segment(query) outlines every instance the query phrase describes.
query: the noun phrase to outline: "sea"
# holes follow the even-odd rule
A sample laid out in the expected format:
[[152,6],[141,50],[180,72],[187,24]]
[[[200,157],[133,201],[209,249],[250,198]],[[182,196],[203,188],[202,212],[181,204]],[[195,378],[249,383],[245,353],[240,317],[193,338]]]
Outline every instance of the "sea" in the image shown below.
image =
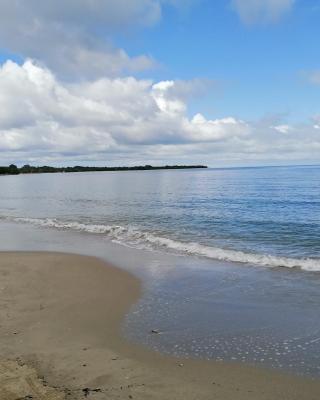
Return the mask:
[[320,376],[320,166],[291,166],[284,167],[233,168],[41,174],[0,177],[0,250],[37,250],[64,251],[98,256],[135,274],[143,280],[143,297],[132,308],[125,319],[122,330],[127,339],[161,352],[188,358],[199,358],[258,365],[316,377]]

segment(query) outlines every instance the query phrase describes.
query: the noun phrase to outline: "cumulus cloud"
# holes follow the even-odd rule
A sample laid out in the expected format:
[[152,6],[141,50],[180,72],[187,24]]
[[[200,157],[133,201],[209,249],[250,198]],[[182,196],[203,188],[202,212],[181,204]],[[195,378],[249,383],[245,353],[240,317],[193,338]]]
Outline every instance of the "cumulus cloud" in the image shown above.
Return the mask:
[[5,49],[12,53],[18,54],[24,58],[29,57],[42,61],[50,68],[64,78],[95,78],[101,76],[115,76],[122,72],[133,72],[142,70],[154,66],[154,60],[147,55],[139,55],[131,57],[122,49],[115,48],[112,44],[111,38],[113,33],[133,28],[151,26],[161,18],[161,0],[71,0],[67,1],[57,0],[40,1],[36,0],[18,0],[12,1],[0,0],[0,48]]
[[[129,56],[123,49],[115,47],[112,42],[113,34],[125,30],[151,26],[161,19],[162,8],[164,4],[184,9],[201,0],[77,0],[62,1],[18,0],[10,1],[0,0],[0,47],[27,60],[21,65],[9,60],[0,67],[0,163],[7,164],[13,162],[43,163],[90,162],[108,164],[123,164],[177,162],[192,162],[214,164],[225,163],[229,164],[286,160],[298,161],[308,159],[318,160],[320,147],[320,118],[316,116],[311,122],[300,126],[289,125],[283,116],[275,116],[256,121],[246,121],[230,116],[219,118],[208,118],[201,113],[190,114],[188,107],[189,100],[206,93],[215,83],[205,79],[153,81],[134,77],[136,72],[153,67],[156,62],[148,55]],[[275,22],[294,5],[294,0],[232,0],[233,7],[246,24]],[[314,71],[309,78],[315,85],[320,83],[319,72]]]
[[[132,77],[111,79],[106,77],[93,82],[73,83],[63,83],[57,80],[51,71],[29,60],[21,66],[11,61],[5,62],[0,71],[0,150],[14,150],[38,147],[50,150],[73,151],[80,149],[91,151],[100,151],[119,144],[146,144],[175,142],[214,141],[230,135],[235,125],[240,125],[245,133],[245,124],[232,119],[209,121],[199,114],[190,120],[186,115],[185,92],[182,88],[184,82],[178,81],[176,92],[174,81],[160,82],[155,84],[147,80],[138,80]],[[185,82],[188,92],[192,84]],[[223,129],[229,125],[230,129]]]
[[163,81],[155,83],[149,80],[140,80],[133,77],[113,78],[103,78],[88,82],[62,82],[48,69],[28,59],[22,66],[8,60],[0,69],[0,158],[2,162],[20,160],[27,162],[80,161],[102,161],[106,163],[126,163],[166,161],[181,162],[197,162],[216,163],[222,160],[233,162],[237,160],[288,159],[310,156],[320,149],[320,139],[316,119],[309,125],[296,127],[281,123],[280,119],[248,122],[232,117],[208,119],[200,113],[188,117],[187,99],[193,91],[197,92],[200,81]]
[[295,0],[232,0],[231,4],[233,8],[238,14],[240,18],[244,23],[249,25],[259,23],[267,24],[276,22],[294,6]]

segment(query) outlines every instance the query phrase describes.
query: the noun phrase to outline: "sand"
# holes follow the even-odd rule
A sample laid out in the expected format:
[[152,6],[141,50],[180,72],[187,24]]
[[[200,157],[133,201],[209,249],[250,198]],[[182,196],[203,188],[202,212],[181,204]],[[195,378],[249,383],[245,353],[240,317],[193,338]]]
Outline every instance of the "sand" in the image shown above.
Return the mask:
[[318,400],[320,396],[320,381],[296,377],[277,372],[242,365],[192,360],[184,360],[165,356],[126,342],[120,335],[120,325],[124,315],[141,294],[141,283],[128,273],[94,258],[56,253],[0,253],[0,400],[33,399],[50,400],[73,399],[169,399],[267,400]]

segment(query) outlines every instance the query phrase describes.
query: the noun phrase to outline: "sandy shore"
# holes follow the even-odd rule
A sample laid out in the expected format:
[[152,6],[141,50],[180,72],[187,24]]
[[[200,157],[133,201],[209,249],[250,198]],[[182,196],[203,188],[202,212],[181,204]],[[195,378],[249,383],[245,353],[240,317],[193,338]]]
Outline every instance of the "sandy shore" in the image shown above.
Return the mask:
[[182,360],[161,355],[128,343],[119,336],[119,327],[122,319],[132,303],[138,299],[141,289],[139,281],[128,273],[108,265],[97,259],[87,257],[54,253],[0,253],[0,400],[34,399],[51,400],[92,398],[97,399],[168,399],[275,400],[318,400],[320,396],[320,381],[314,381],[246,366],[191,360]]

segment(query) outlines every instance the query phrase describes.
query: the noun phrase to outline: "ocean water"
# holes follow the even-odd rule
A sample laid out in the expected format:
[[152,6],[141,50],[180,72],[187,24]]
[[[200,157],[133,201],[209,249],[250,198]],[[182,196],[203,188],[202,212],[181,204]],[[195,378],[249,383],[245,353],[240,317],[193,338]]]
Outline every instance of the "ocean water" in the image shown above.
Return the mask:
[[[196,357],[224,361],[252,363],[314,376],[320,376],[320,172],[320,167],[287,167],[197,170],[88,173],[0,176],[0,250],[44,250],[67,251],[93,255],[104,258],[140,276],[144,283],[144,295],[127,316],[122,330],[129,340],[141,343],[159,351],[186,357]],[[149,334],[153,328],[159,330],[160,334]]]
[[108,236],[112,240],[132,247],[194,255],[217,260],[252,264],[257,266],[298,268],[308,271],[320,271],[320,167],[271,167],[265,168],[217,169],[200,170],[91,173],[1,177],[0,219],[68,230],[79,231]]

